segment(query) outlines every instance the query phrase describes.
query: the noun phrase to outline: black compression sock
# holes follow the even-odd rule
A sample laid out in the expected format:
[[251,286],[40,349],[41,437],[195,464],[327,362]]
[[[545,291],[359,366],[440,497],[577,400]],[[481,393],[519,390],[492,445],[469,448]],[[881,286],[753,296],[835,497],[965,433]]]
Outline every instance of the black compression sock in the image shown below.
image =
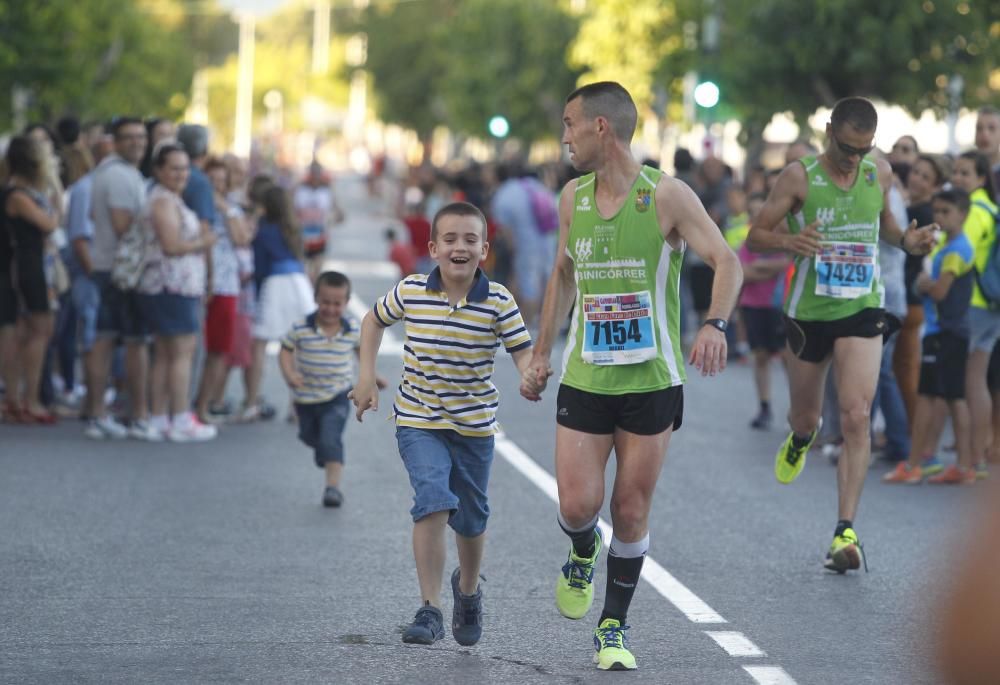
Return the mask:
[[798,449],[802,449],[806,447],[809,443],[812,437],[812,433],[808,433],[805,437],[802,437],[797,434],[793,434],[792,439],[792,446]]
[[643,565],[645,555],[631,558],[624,558],[608,553],[605,603],[598,625],[607,618],[614,618],[624,625],[627,614]]
[[588,559],[593,556],[595,550],[596,540],[596,523],[592,526],[580,531],[570,531],[559,521],[561,529],[571,538],[574,554],[582,559]]

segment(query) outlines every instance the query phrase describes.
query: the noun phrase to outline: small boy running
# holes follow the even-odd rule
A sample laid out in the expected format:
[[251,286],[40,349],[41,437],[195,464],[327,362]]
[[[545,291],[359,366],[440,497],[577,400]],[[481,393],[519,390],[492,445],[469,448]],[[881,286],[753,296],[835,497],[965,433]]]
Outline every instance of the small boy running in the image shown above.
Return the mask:
[[[325,507],[339,507],[344,502],[340,484],[344,462],[342,435],[349,411],[348,391],[353,383],[354,360],[359,342],[360,326],[356,318],[350,317],[345,311],[350,297],[351,283],[343,273],[328,271],[318,276],[315,287],[316,311],[294,326],[281,341],[279,363],[282,374],[291,391],[298,420],[300,440],[314,450],[316,466],[325,469],[326,483],[322,501]],[[383,379],[375,378],[378,387],[386,387]]]
[[945,233],[946,239],[930,256],[930,273],[920,273],[914,284],[915,292],[923,296],[925,315],[924,336],[922,340],[922,359],[909,458],[883,477],[885,483],[919,484],[927,474],[926,459],[934,463],[943,420],[935,420],[942,412],[936,410],[935,403],[946,402],[951,415],[957,446],[957,463],[928,479],[931,484],[973,484],[976,479],[970,437],[970,413],[965,397],[966,363],[970,332],[968,315],[972,293],[974,249],[962,228],[970,207],[970,196],[962,189],[939,191],[932,199],[933,218]]
[[490,281],[478,266],[488,254],[485,217],[474,205],[458,201],[441,208],[433,219],[429,248],[431,257],[439,265],[429,274],[407,275],[367,313],[361,328],[359,380],[351,395],[359,422],[367,409],[378,410],[374,363],[386,326],[405,321],[404,372],[393,403],[398,448],[414,491],[413,520],[413,547],[422,605],[401,637],[404,643],[431,644],[445,636],[440,598],[445,558],[445,525],[455,529],[459,565],[450,576],[453,598],[452,634],[459,645],[475,645],[482,635],[482,591],[478,582],[489,510],[487,488],[493,457],[498,393],[492,382],[495,352],[501,341],[522,374],[530,359],[531,339],[514,299],[506,288]]

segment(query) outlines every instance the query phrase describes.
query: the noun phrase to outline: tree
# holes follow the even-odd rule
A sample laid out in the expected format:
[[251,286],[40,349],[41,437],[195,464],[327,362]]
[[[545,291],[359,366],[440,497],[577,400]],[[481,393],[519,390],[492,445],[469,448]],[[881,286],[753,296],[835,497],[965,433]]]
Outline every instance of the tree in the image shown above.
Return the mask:
[[820,105],[830,106],[847,95],[863,95],[899,105],[915,115],[928,107],[941,114],[949,107],[948,82],[952,74],[962,75],[966,84],[965,105],[972,106],[998,100],[997,88],[988,86],[990,73],[1000,66],[997,47],[1000,43],[1000,7],[995,3],[979,3],[962,0],[927,0],[909,3],[872,3],[861,0],[817,0],[807,3],[796,0],[762,0],[752,3],[727,3],[716,67],[725,98],[742,114],[745,124],[761,127],[775,112],[790,111],[801,124]]

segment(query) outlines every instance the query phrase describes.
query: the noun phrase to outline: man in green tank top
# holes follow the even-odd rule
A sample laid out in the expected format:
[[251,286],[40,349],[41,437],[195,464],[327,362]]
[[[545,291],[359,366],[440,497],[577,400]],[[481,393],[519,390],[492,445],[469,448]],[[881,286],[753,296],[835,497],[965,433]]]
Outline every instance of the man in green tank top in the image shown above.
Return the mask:
[[523,376],[521,393],[531,399],[543,390],[552,371],[548,362],[558,327],[574,306],[557,402],[556,469],[559,497],[559,524],[572,541],[568,560],[557,577],[556,604],[567,618],[581,619],[592,605],[594,565],[604,542],[596,525],[604,497],[604,475],[612,447],[616,452],[617,470],[611,504],[613,531],[609,547],[605,604],[595,632],[595,663],[603,670],[630,670],[637,666],[625,638],[626,616],[649,544],[648,519],[652,497],[672,432],[681,426],[685,372],[679,332],[679,275],[684,252],[689,245],[715,272],[709,317],[694,341],[690,361],[704,376],[722,372],[726,361],[725,326],[740,288],[743,275],[737,259],[689,186],[635,161],[629,148],[638,116],[630,94],[616,82],[600,82],[578,88],[566,100],[563,138],[575,168],[590,173],[567,183],[560,198],[559,254],[546,290],[538,338],[531,363]]
[[[775,474],[780,483],[791,483],[803,469],[807,453],[819,430],[825,380],[832,359],[839,399],[844,448],[838,463],[838,521],[824,566],[839,573],[860,568],[864,553],[852,526],[870,461],[870,411],[879,373],[883,336],[889,329],[882,305],[883,293],[878,270],[878,244],[879,238],[912,254],[925,254],[934,246],[936,225],[917,228],[914,221],[904,232],[895,222],[886,197],[893,179],[888,161],[870,159],[878,116],[870,100],[851,96],[836,103],[826,128],[827,145],[819,156],[807,156],[786,166],[748,234],[748,247],[759,252],[781,250],[792,253],[795,267],[784,298],[788,344],[791,352],[787,369],[790,391],[789,422],[792,430],[776,455]],[[788,232],[775,230],[787,216]]]

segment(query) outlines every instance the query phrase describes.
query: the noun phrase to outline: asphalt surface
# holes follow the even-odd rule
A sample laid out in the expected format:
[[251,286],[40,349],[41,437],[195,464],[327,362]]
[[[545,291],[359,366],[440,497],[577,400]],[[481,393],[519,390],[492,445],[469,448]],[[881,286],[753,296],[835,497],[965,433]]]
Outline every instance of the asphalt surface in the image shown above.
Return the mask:
[[[877,480],[888,467],[876,462],[871,471],[856,526],[868,555],[870,572],[836,576],[820,566],[836,520],[835,469],[814,451],[797,483],[782,487],[773,479],[773,457],[785,427],[755,433],[746,427],[755,407],[750,368],[736,364],[716,378],[693,377],[686,388],[684,426],[674,437],[652,508],[650,556],[726,622],[695,622],[648,583],[640,584],[628,619],[639,670],[626,675],[597,672],[591,663],[592,636],[604,590],[604,561],[596,573],[597,605],[583,621],[563,620],[554,607],[553,586],[569,544],[555,522],[556,504],[507,458],[522,453],[553,474],[555,386],[538,405],[519,398],[514,364],[501,352],[495,378],[502,397],[499,416],[508,442],[498,451],[490,487],[492,514],[484,566],[485,636],[474,648],[459,647],[450,636],[431,647],[402,645],[399,634],[420,604],[410,546],[410,489],[397,453],[390,416],[392,390],[383,391],[380,411],[348,426],[343,509],[321,507],[322,475],[280,411],[277,421],[225,427],[215,442],[187,445],[87,441],[72,419],[51,428],[0,425],[0,683],[602,683],[611,680],[683,684],[816,683],[929,684],[938,682],[931,663],[934,596],[948,575],[950,552],[976,494],[963,488],[886,487]],[[352,277],[360,305],[368,305],[396,282],[382,260],[384,220],[366,216],[359,182],[337,186],[350,218],[334,231],[330,257]],[[761,655],[732,657],[707,632],[739,632]],[[287,398],[272,358],[265,384],[267,395],[281,407]],[[402,363],[389,343],[378,370],[395,381]],[[778,370],[774,373],[777,415],[787,410]],[[447,572],[457,563],[451,546]],[[452,600],[443,597],[446,619]]]

